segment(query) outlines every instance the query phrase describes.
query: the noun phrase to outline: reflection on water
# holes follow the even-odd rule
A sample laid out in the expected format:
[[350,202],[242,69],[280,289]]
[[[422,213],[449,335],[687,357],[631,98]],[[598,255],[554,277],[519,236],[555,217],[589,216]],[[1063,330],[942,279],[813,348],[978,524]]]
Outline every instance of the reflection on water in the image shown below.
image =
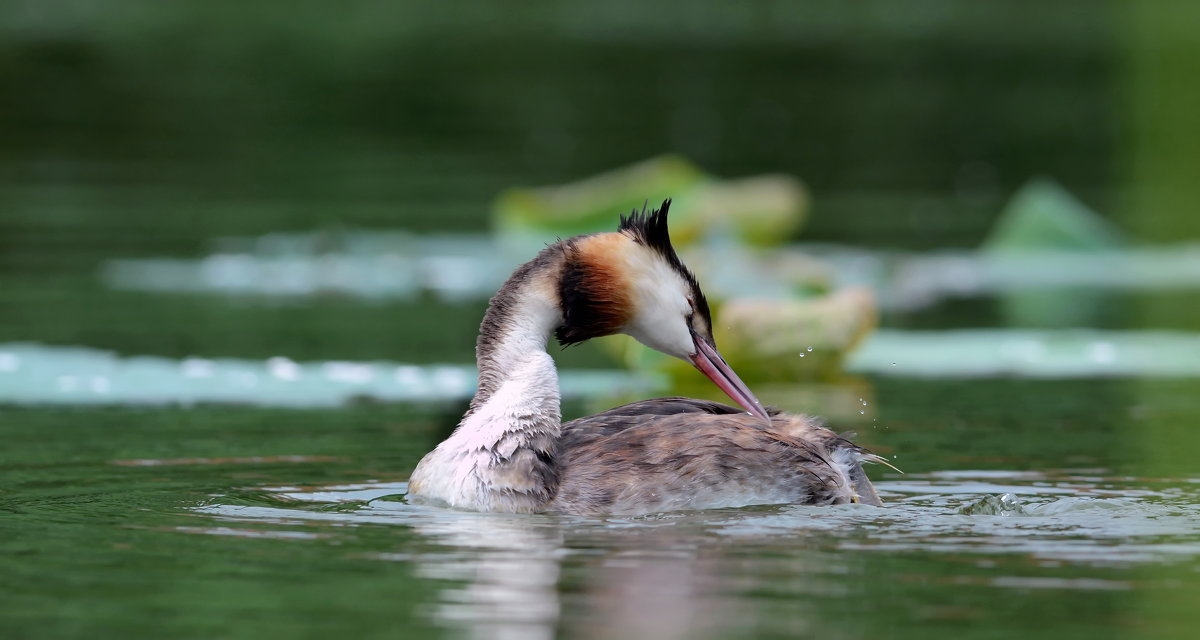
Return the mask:
[[475,637],[551,638],[562,615],[584,620],[591,637],[721,637],[733,632],[734,613],[745,608],[769,608],[772,589],[803,597],[794,602],[789,622],[821,619],[820,603],[831,596],[843,603],[864,595],[856,578],[878,553],[881,560],[898,553],[933,554],[961,562],[957,573],[923,577],[961,586],[1003,590],[1126,591],[1136,587],[1133,575],[1092,572],[1200,558],[1200,508],[1196,482],[1108,476],[1100,472],[1054,471],[1042,472],[962,471],[888,480],[878,485],[890,505],[883,508],[855,505],[828,507],[781,506],[663,514],[630,518],[593,518],[464,513],[404,503],[405,483],[373,483],[305,488],[285,487],[213,498],[195,510],[215,520],[213,526],[181,528],[187,533],[266,536],[300,542],[315,536],[353,536],[355,526],[399,527],[419,535],[372,558],[414,566],[418,575],[441,585],[431,616],[440,624]]
[[433,615],[455,627],[472,630],[471,637],[549,639],[554,637],[554,629],[560,613],[557,591],[560,573],[557,555],[561,545],[560,533],[549,527],[541,528],[525,526],[519,519],[495,518],[468,518],[453,522],[433,518],[414,525],[413,529],[437,544],[456,549],[474,549],[474,554],[464,555],[434,553],[420,559],[389,553],[375,555],[382,561],[416,562],[417,574],[426,579],[455,582],[458,586],[443,589]]
[[412,637],[764,637],[927,638],[932,626],[965,638],[1136,637],[1111,629],[1148,622],[1140,601],[1167,607],[1172,625],[1193,621],[1195,568],[1200,565],[1200,481],[1192,467],[1155,471],[1118,426],[1141,431],[1151,419],[1187,427],[1196,422],[1195,381],[1159,380],[1165,401],[1147,405],[1125,393],[1124,381],[920,380],[898,377],[876,379],[869,406],[880,409],[878,430],[859,425],[864,442],[890,458],[897,451],[908,475],[871,468],[888,504],[887,508],[769,506],[624,518],[589,518],[461,513],[405,504],[403,478],[455,419],[407,405],[363,403],[344,408],[300,411],[250,407],[5,407],[0,416],[7,446],[0,449],[0,545],[9,587],[0,586],[0,609],[10,620],[70,599],[87,609],[33,622],[76,629],[114,619],[123,636],[227,636],[231,619],[256,638],[344,634],[388,638],[399,628]]
[[[557,591],[564,534],[557,519],[545,516],[457,513],[376,498],[405,493],[406,483],[336,486],[304,490],[286,487],[268,491],[262,502],[295,501],[299,508],[256,506],[243,494],[236,505],[220,504],[220,500],[196,510],[227,521],[275,525],[325,523],[331,532],[348,525],[376,524],[408,526],[435,546],[419,545],[415,548],[370,554],[379,561],[414,564],[417,576],[440,583],[452,583],[442,589],[432,615],[449,626],[469,631],[472,638],[552,638],[560,611]],[[312,511],[302,505],[318,506],[348,502],[357,506],[352,511]],[[183,531],[229,535],[228,527],[214,526],[207,529],[187,528]],[[262,536],[288,537],[288,531],[276,527],[255,530]]]

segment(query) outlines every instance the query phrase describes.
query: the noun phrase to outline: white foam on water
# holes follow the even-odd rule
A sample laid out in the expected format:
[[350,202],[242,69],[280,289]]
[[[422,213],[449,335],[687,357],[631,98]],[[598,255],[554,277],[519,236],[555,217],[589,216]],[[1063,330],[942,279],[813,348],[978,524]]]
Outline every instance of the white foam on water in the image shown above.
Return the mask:
[[[236,503],[224,504],[220,495],[195,510],[221,521],[277,525],[291,523],[386,524],[451,531],[464,527],[473,530],[494,521],[509,524],[519,521],[522,527],[569,526],[572,531],[619,539],[623,530],[661,527],[690,528],[703,537],[787,541],[804,532],[820,532],[837,538],[839,548],[861,551],[911,551],[977,554],[1025,554],[1042,559],[1101,566],[1175,561],[1184,558],[1200,558],[1200,505],[1194,492],[1163,484],[1187,484],[1187,480],[1147,484],[1100,476],[1082,476],[1067,472],[955,471],[877,483],[887,504],[884,508],[859,505],[816,507],[796,505],[657,514],[639,517],[593,518],[470,513],[409,504],[403,500],[408,484],[401,482],[368,482],[304,488],[284,487],[255,490],[263,505],[246,504],[246,494],[239,494]],[[1060,588],[1119,588],[1115,585],[1063,583]],[[358,507],[333,511],[319,507],[339,503]],[[973,478],[1011,480],[1006,486],[981,482]],[[278,507],[280,500],[296,503],[296,507]],[[997,586],[1023,587],[1001,581]]]

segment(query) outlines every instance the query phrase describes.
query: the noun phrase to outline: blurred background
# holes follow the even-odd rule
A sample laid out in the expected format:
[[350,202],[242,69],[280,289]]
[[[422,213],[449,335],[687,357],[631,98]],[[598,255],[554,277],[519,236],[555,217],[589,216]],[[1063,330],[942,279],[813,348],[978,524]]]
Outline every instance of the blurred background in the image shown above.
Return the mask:
[[[278,576],[247,557],[294,558],[295,541],[250,549],[234,539],[167,533],[198,519],[191,506],[244,488],[404,480],[417,459],[452,427],[473,386],[473,339],[489,293],[532,248],[641,203],[674,196],[697,226],[689,258],[732,317],[782,319],[723,336],[767,402],[825,415],[947,496],[937,509],[968,508],[978,496],[937,472],[1013,473],[1038,508],[1038,486],[1068,487],[1086,497],[1147,495],[1151,504],[1194,504],[1200,409],[1200,167],[1199,6],[1186,0],[1130,3],[1089,0],[963,2],[497,2],[464,7],[438,2],[159,3],[7,0],[0,3],[0,431],[8,551],[26,553],[5,582],[42,576],[31,589],[1,588],[0,622],[62,635],[84,627],[119,633],[219,633],[219,619],[259,611],[258,632],[357,628],[363,636],[400,626],[491,634],[487,614],[427,615],[434,579],[400,560],[392,568],[304,547],[313,572]],[[996,588],[986,567],[924,558],[937,534],[844,575],[837,539],[804,543],[830,553],[815,574],[859,595],[908,603],[841,629],[853,637],[905,637],[931,625],[969,635],[981,625],[1038,636],[1078,611],[1099,615],[1077,635],[1164,636],[1195,622],[1197,512],[1176,506],[1176,529],[1131,528],[1113,536],[1068,519],[1071,534],[1115,549],[1116,564],[1067,554],[1039,560],[1036,549],[964,551],[1025,579],[1003,593],[1031,605],[1048,587],[1052,603],[1021,620],[987,605]],[[625,398],[694,389],[692,376],[607,343],[558,352],[570,416]],[[707,596],[743,612],[721,634],[833,629],[852,602],[797,613],[749,587],[734,594],[716,587]],[[595,612],[613,604],[612,576],[585,561],[565,567],[556,595],[599,585],[604,599],[576,594],[520,630],[606,629]],[[372,553],[425,540],[410,532],[359,534],[347,544]],[[413,604],[394,617],[355,608],[387,597]],[[89,563],[84,541],[109,565],[139,567],[115,578]],[[877,590],[901,573],[927,587],[914,593]],[[734,294],[748,290],[778,306],[738,309]],[[763,209],[769,223],[757,236],[736,229]],[[771,354],[752,351],[760,336],[784,336]],[[274,531],[259,522],[220,525],[221,531]],[[260,506],[277,498],[247,493],[233,503]],[[261,588],[282,589],[290,602],[261,600]],[[1126,516],[1144,524],[1153,515],[1139,502]],[[1121,559],[1120,545],[1137,543],[1143,556]],[[789,553],[764,542],[754,559]],[[897,499],[913,487],[890,475]]]
[[[91,345],[130,353],[424,359],[428,344],[456,348],[470,332],[482,300],[464,314],[396,303],[347,309],[339,300],[292,300],[287,311],[239,308],[227,300],[185,299],[111,291],[96,275],[107,259],[206,256],[223,237],[360,228],[439,232],[487,231],[493,202],[504,188],[565,183],[665,153],[676,153],[719,177],[782,172],[804,182],[812,199],[805,226],[790,239],[896,249],[974,248],[984,241],[1009,198],[1031,179],[1051,178],[1091,210],[1137,240],[1177,242],[1197,234],[1192,166],[1196,132],[1188,3],[1155,3],[1143,9],[1096,2],[1011,3],[970,9],[934,1],[902,7],[870,2],[848,9],[758,2],[704,8],[561,2],[493,4],[466,13],[439,3],[350,3],[333,10],[322,3],[261,4],[234,12],[202,3],[169,6],[116,2],[9,2],[0,7],[4,49],[0,72],[5,105],[0,117],[3,332],[7,339]],[[1111,325],[1139,323],[1146,313],[1161,314],[1163,328],[1194,328],[1194,296],[1148,311],[1137,293],[1108,305],[1094,321]],[[394,330],[396,319],[418,312],[445,319],[458,331]],[[986,299],[959,310],[974,325],[994,325]],[[353,315],[354,336],[342,329]]]

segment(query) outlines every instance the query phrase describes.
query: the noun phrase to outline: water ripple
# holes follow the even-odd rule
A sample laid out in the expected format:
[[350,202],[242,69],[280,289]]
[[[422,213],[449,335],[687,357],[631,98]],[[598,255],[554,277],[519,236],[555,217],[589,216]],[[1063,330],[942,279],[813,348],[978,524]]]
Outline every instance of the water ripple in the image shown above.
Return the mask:
[[[1070,472],[1047,475],[1023,473],[1024,482],[1002,485],[924,477],[884,482],[879,485],[889,504],[883,508],[854,505],[823,507],[784,505],[658,514],[636,517],[586,518],[547,515],[531,516],[468,513],[411,505],[403,500],[406,483],[369,483],[308,488],[282,487],[216,498],[196,510],[220,521],[275,526],[296,523],[340,525],[389,525],[413,527],[445,542],[445,536],[474,547],[495,533],[490,529],[522,531],[530,528],[552,531],[555,537],[585,538],[604,545],[627,544],[627,538],[667,530],[701,547],[732,538],[768,546],[793,544],[795,535],[824,537],[837,548],[863,552],[896,551],[989,554],[1024,554],[1035,558],[1099,565],[1159,562],[1182,557],[1200,557],[1200,495],[1188,484],[1181,488],[1173,481],[1136,485],[1105,478],[1086,484]],[[996,472],[979,472],[995,478]]]

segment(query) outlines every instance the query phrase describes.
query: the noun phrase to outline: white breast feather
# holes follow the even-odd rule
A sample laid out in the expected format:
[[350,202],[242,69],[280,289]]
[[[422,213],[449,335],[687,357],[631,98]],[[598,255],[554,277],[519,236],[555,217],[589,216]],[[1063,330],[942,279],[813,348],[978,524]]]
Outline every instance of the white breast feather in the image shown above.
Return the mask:
[[410,481],[410,496],[426,501],[442,502],[451,507],[476,510],[493,510],[491,503],[498,498],[490,489],[489,470],[495,461],[508,458],[522,445],[526,432],[553,430],[555,438],[561,421],[558,380],[553,360],[545,350],[546,336],[557,320],[557,310],[528,297],[513,318],[513,328],[497,346],[495,361],[504,365],[503,381],[488,400],[463,420],[453,434],[421,460]]

